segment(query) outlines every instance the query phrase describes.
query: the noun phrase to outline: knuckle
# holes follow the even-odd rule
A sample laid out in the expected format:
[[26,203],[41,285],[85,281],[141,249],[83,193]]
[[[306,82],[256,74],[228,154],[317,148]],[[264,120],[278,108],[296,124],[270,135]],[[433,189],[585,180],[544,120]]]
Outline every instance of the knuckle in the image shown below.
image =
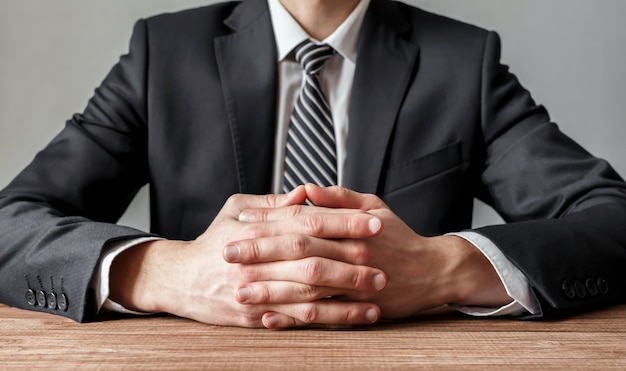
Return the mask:
[[386,206],[382,199],[377,196],[374,194],[363,194],[363,196],[364,204],[367,205],[366,209],[377,209],[386,208]]
[[306,253],[308,249],[308,238],[303,235],[293,235],[292,238],[291,245],[290,245],[292,257],[298,258],[306,256]]
[[234,194],[229,197],[226,202],[226,205],[232,206],[241,204],[243,202],[243,198],[246,197],[242,194],[238,193],[239,194]]
[[266,302],[271,302],[274,296],[271,289],[268,285],[264,285],[259,289],[261,290],[257,290],[259,293],[259,299],[258,301],[263,303]]
[[264,203],[270,207],[272,207],[276,206],[279,202],[279,196],[275,194],[267,194],[265,195],[264,196]]
[[350,259],[354,264],[359,265],[366,265],[370,260],[371,255],[367,245],[364,241],[358,240],[353,242],[349,251]]
[[351,274],[350,279],[350,285],[351,283],[353,289],[358,289],[356,290],[363,288],[366,282],[366,273],[361,269],[355,269],[355,271]]
[[319,283],[321,280],[323,274],[322,273],[323,269],[321,261],[317,259],[310,259],[306,261],[304,269],[305,276],[307,283],[312,284]]
[[319,236],[323,232],[324,228],[324,223],[323,219],[320,215],[312,214],[307,216],[304,220],[304,224],[306,229],[308,233],[315,236]]
[[304,213],[303,206],[304,205],[294,205],[287,208],[287,213],[288,217],[295,217]]
[[315,322],[318,316],[318,309],[316,305],[312,303],[306,303],[301,305],[300,310],[299,316],[301,321],[308,324],[313,323]]
[[360,322],[359,319],[359,315],[357,311],[353,309],[349,309],[344,312],[344,314],[343,323],[348,324],[355,324]]
[[309,301],[317,300],[319,298],[320,292],[319,288],[317,286],[309,285],[301,285],[300,290],[300,295],[302,300]]
[[248,260],[256,262],[261,260],[262,256],[262,249],[258,241],[252,240],[249,244],[246,249]]
[[345,224],[346,232],[351,233],[357,233],[357,234],[364,230],[368,229],[367,228],[363,223],[364,218],[359,214],[356,215],[353,215],[345,218],[341,218],[343,219]]
[[348,189],[344,187],[338,186],[333,186],[332,185],[331,190],[336,192],[341,196],[346,196],[350,193]]

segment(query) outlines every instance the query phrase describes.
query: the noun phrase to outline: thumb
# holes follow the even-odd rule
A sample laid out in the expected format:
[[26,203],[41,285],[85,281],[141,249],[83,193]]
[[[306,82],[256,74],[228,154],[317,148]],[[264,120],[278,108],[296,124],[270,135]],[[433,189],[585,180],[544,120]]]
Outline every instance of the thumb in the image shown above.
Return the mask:
[[278,207],[296,205],[302,205],[306,201],[307,197],[306,191],[304,185],[298,186],[288,193],[284,195],[276,195],[275,205],[269,207]]
[[306,184],[305,187],[307,197],[312,204],[316,206],[331,208],[341,208],[367,210],[377,209],[386,207],[383,201],[375,195],[359,193],[339,186],[324,187],[320,187],[314,184]]
[[237,215],[247,209],[254,209],[258,208],[262,209],[267,208],[274,208],[286,206],[302,204],[305,202],[307,196],[304,186],[299,186],[286,194],[274,194],[258,195],[238,194],[231,196],[227,202],[229,206],[230,210],[234,211]]

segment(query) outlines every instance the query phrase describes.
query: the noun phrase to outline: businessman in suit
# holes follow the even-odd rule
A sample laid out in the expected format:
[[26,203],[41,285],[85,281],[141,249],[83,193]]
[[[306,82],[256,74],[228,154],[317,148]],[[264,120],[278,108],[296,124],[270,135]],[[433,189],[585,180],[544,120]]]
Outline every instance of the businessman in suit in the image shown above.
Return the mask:
[[[450,303],[469,314],[539,317],[623,302],[626,297],[626,279],[621,272],[626,264],[626,185],[606,162],[596,159],[563,134],[499,61],[499,41],[496,34],[388,0],[245,0],[155,17],[137,22],[128,52],[112,70],[82,113],[73,116],[64,129],[0,195],[0,301],[14,306],[60,314],[80,321],[93,320],[100,311],[166,312],[214,324],[278,328],[309,324],[368,324],[383,318],[403,318],[429,308]],[[288,175],[309,166],[291,164],[300,95],[309,82],[326,101],[334,144],[331,182],[303,186]],[[151,234],[114,224],[140,186],[151,185]],[[470,231],[473,198],[478,197],[494,207],[508,223]],[[331,47],[314,78],[303,72],[297,49],[306,41]]]

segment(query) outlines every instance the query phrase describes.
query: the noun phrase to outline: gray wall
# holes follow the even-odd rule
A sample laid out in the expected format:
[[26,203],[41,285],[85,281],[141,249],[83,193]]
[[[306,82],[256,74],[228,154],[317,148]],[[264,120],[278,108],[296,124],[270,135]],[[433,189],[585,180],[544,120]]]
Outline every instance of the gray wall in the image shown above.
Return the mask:
[[[596,155],[608,159],[622,175],[626,175],[626,151],[621,143],[626,133],[624,122],[626,113],[626,52],[626,0],[413,0],[408,2],[430,10],[499,31],[503,41],[503,58],[539,102],[547,106],[553,118],[562,129]],[[5,186],[61,128],[72,114],[82,110],[93,91],[120,55],[125,52],[134,20],[161,12],[212,3],[206,0],[0,0],[0,187]],[[146,194],[144,190],[121,222],[144,228],[148,227]],[[482,205],[478,205],[475,224],[480,225],[499,221],[497,217]]]

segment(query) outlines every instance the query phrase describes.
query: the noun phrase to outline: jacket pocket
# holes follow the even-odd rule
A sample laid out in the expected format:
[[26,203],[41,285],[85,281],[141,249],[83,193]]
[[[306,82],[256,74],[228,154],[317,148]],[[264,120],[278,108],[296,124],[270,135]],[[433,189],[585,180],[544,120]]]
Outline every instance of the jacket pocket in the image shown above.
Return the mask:
[[391,164],[386,174],[383,194],[386,194],[412,185],[453,169],[462,165],[462,159],[461,142],[459,141],[435,151],[404,162],[396,164]]

